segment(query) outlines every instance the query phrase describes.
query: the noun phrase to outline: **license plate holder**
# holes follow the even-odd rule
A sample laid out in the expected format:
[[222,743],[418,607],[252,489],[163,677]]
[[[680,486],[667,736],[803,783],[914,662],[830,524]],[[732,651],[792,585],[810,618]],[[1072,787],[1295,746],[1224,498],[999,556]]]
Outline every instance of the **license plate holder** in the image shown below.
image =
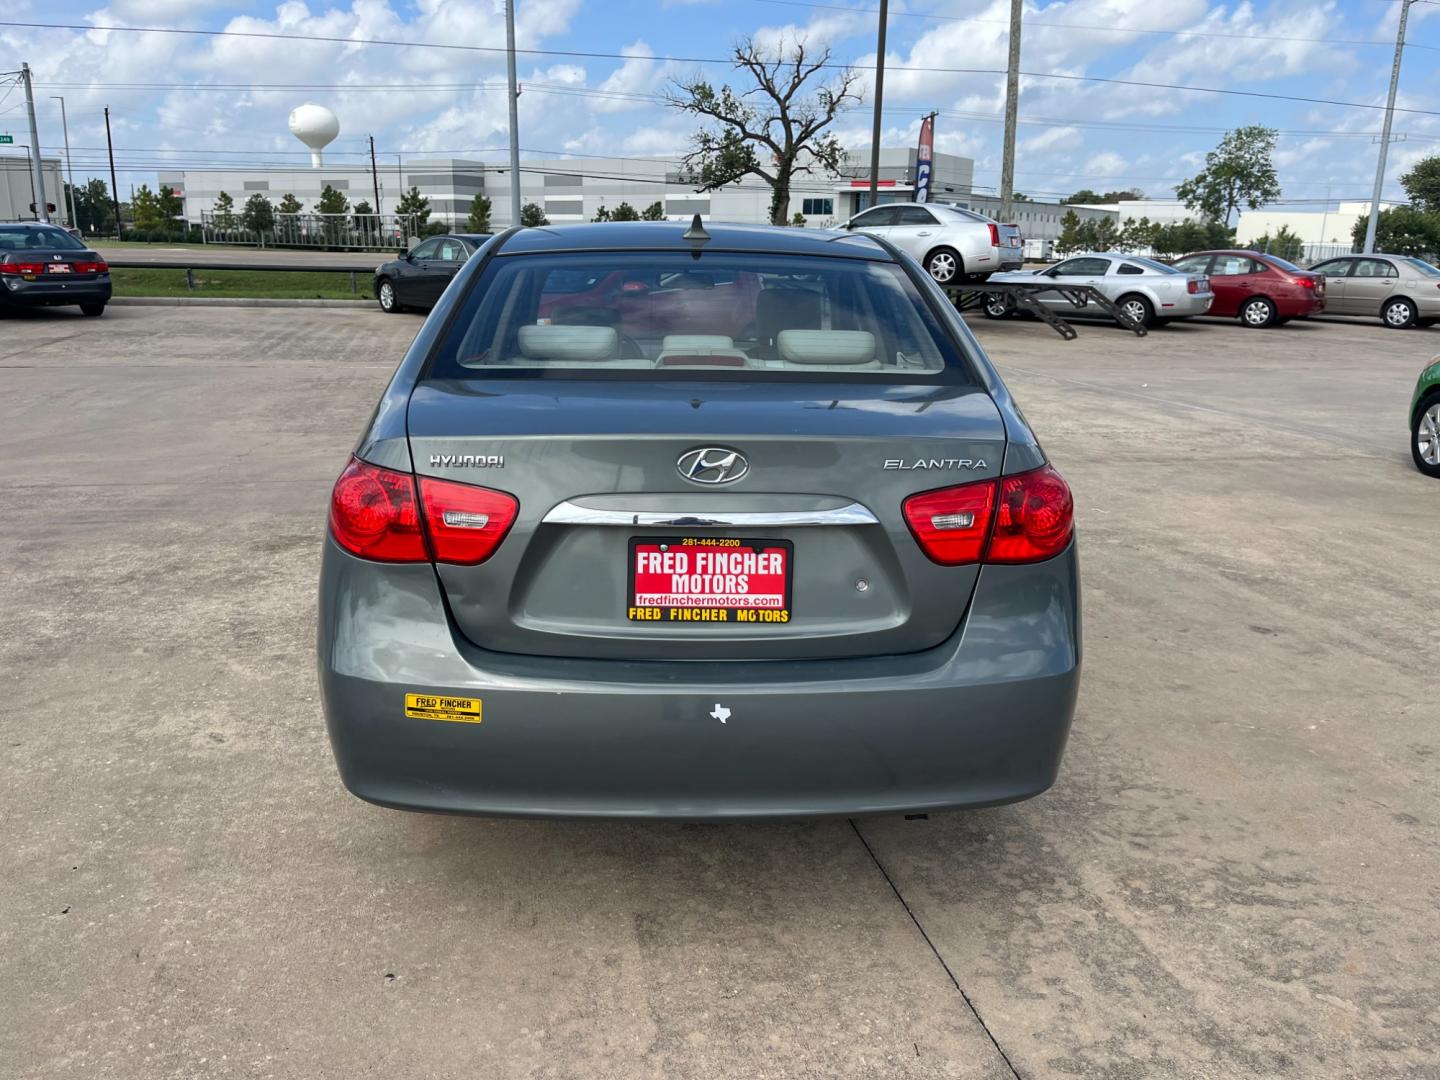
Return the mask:
[[47,264],[47,273],[52,274],[69,274],[73,273],[73,267],[69,264],[61,263]]
[[677,535],[657,537],[631,537],[628,544],[627,621],[669,626],[726,626],[755,627],[786,625],[793,619],[792,586],[794,563],[793,543],[789,540]]

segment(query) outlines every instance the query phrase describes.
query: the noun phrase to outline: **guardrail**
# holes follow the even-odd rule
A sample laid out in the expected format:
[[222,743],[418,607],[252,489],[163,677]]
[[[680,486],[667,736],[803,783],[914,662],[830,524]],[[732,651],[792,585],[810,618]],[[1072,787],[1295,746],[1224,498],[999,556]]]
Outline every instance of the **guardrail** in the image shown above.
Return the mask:
[[357,275],[373,276],[373,269],[357,268],[353,266],[234,263],[176,261],[130,260],[106,259],[109,267],[119,269],[142,269],[183,270],[186,276],[187,288],[192,291],[196,288],[195,271],[252,271],[330,273],[348,274],[351,291],[358,296],[360,292]]

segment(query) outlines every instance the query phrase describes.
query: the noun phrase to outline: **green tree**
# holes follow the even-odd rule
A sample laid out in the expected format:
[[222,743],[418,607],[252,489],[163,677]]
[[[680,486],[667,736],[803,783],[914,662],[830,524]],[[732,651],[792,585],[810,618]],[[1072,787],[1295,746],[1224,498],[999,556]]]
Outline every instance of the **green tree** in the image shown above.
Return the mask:
[[256,191],[248,198],[241,212],[240,222],[243,227],[259,237],[273,229],[275,224],[275,209],[266,196]]
[[1099,248],[1098,226],[1095,219],[1087,218],[1082,221],[1077,232],[1077,238],[1080,250],[1087,251],[1093,251]]
[[1115,245],[1119,251],[1135,252],[1154,248],[1157,225],[1149,221],[1148,216],[1126,222],[1121,229]]
[[623,201],[614,210],[612,216],[612,220],[617,221],[636,221],[641,220],[639,212],[627,202]]
[[1268,231],[1249,245],[1251,249],[1276,256],[1292,262],[1297,262],[1303,257],[1303,243],[1300,237],[1288,229],[1288,226],[1282,225],[1272,236]]
[[238,223],[234,209],[234,198],[222,190],[217,197],[214,204],[212,220],[214,227],[225,230],[233,230]]
[[77,219],[76,226],[88,233],[109,231],[114,228],[114,206],[107,185],[102,179],[94,178],[72,189]]
[[524,205],[521,210],[520,219],[520,225],[528,227],[546,226],[550,224],[549,220],[540,206],[532,202]]
[[649,205],[642,213],[642,219],[649,221],[659,221],[664,220],[665,216],[663,204],[660,200]]
[[370,203],[363,199],[356,202],[352,209],[355,216],[364,216],[371,215],[375,212]]
[[1415,164],[1410,171],[1400,177],[1400,182],[1405,189],[1412,203],[1417,209],[1431,213],[1440,213],[1440,155],[1425,158]]
[[[1382,210],[1377,223],[1376,250],[1395,254],[1420,256],[1440,252],[1440,213],[1428,213],[1408,205]],[[1351,233],[1355,251],[1362,250],[1369,219],[1368,213],[1356,221]]]
[[491,220],[492,202],[487,196],[477,195],[473,200],[467,219],[466,225],[467,231],[474,233],[489,233],[491,229]]
[[1278,133],[1273,129],[1251,124],[1226,133],[1218,147],[1206,154],[1205,168],[1194,177],[1176,186],[1176,195],[1189,209],[1198,212],[1206,219],[1229,225],[1232,214],[1241,207],[1254,210],[1279,198],[1281,194],[1272,158]]
[[1098,251],[1110,251],[1115,249],[1120,237],[1120,230],[1116,220],[1108,216],[1094,220],[1095,235],[1094,242],[1094,249]]
[[303,203],[299,200],[291,193],[287,193],[283,195],[277,209],[278,213],[291,215],[301,213],[303,209]]
[[783,226],[789,219],[790,188],[796,177],[816,170],[838,173],[845,153],[835,134],[826,131],[840,112],[861,101],[858,72],[844,67],[831,80],[809,89],[808,80],[830,67],[831,50],[808,56],[805,41],[772,52],[746,37],[732,51],[733,66],[750,84],[738,93],[727,86],[715,87],[701,75],[673,82],[667,97],[668,105],[709,124],[694,134],[690,150],[684,157],[685,166],[698,180],[699,190],[710,191],[753,175],[766,182],[772,191],[770,223]]
[[791,220],[790,225],[793,227],[805,228],[806,224],[806,219],[804,214],[800,211],[796,211]]
[[184,206],[182,198],[170,186],[161,186],[157,199],[158,210],[165,226],[174,226],[184,213]]
[[591,220],[596,223],[603,222],[607,222],[612,220],[612,212],[605,207],[603,202],[598,208],[595,215]]
[[429,199],[421,194],[416,186],[412,186],[409,190],[402,195],[396,206],[396,214],[402,217],[413,215],[416,223],[417,229],[422,232],[428,221],[431,211]]
[[1102,202],[1102,196],[1091,189],[1085,188],[1074,193],[1063,201],[1069,204],[1092,204]]
[[1061,220],[1061,232],[1055,243],[1055,252],[1062,256],[1081,250],[1081,220],[1078,214],[1073,210],[1068,210]]
[[159,198],[146,184],[142,184],[133,192],[130,204],[132,222],[137,229],[152,230],[159,228],[164,224],[164,217],[161,211]]
[[1158,255],[1171,256],[1201,250],[1232,247],[1234,242],[1234,230],[1217,221],[1199,222],[1189,219],[1182,222],[1165,224],[1156,230],[1153,248]]
[[317,213],[332,215],[343,215],[349,212],[349,203],[347,197],[329,184],[326,184],[315,207]]

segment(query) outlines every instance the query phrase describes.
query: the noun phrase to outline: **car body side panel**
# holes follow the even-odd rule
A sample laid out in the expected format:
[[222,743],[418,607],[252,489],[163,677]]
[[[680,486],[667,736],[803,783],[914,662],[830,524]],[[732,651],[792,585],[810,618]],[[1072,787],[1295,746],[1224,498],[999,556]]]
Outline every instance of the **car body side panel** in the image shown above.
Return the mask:
[[[477,649],[454,632],[430,566],[384,566],[353,558],[327,539],[322,567],[319,639],[320,679],[330,735],[342,777],[353,793],[382,805],[452,812],[548,816],[731,818],[822,815],[997,804],[1034,796],[1054,782],[1073,711],[1082,656],[1075,547],[1042,564],[985,567],[963,631],[931,650],[902,657],[745,663],[564,660],[506,655]],[[482,722],[469,724],[407,718],[406,692],[465,696],[482,700]]]

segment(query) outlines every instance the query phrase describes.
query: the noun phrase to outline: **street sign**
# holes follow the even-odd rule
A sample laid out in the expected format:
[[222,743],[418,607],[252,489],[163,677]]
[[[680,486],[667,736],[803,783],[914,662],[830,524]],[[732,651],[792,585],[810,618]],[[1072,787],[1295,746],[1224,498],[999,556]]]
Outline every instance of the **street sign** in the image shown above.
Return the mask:
[[0,145],[13,145],[14,140],[12,135],[0,135]]

